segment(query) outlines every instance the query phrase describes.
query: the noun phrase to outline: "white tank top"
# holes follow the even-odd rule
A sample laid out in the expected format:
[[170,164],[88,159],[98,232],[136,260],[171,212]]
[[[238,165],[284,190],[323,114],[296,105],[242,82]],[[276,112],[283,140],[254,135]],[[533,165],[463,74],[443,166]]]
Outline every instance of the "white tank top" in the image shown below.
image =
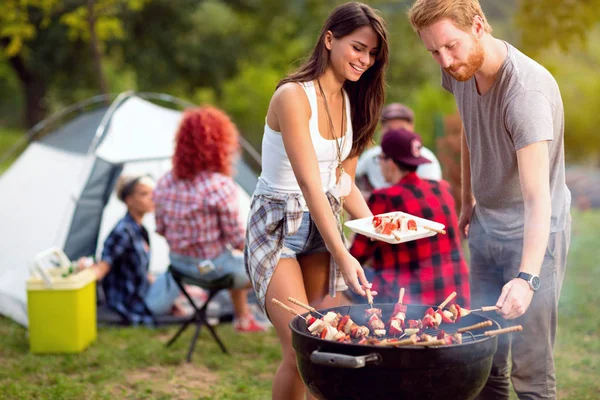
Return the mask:
[[[291,164],[284,147],[281,133],[274,130],[265,123],[264,134],[262,144],[262,166],[261,179],[273,190],[284,193],[302,193],[292,169]],[[319,132],[317,98],[315,85],[313,81],[309,82],[299,83],[305,91],[309,101],[311,110],[311,116],[309,122],[309,131],[318,161],[322,185],[324,192],[330,191],[336,185],[337,149],[334,140],[324,139]],[[350,105],[347,93],[344,90],[344,95],[346,110],[346,128],[345,137],[338,139],[342,152],[342,160],[346,159],[351,152],[353,136]]]

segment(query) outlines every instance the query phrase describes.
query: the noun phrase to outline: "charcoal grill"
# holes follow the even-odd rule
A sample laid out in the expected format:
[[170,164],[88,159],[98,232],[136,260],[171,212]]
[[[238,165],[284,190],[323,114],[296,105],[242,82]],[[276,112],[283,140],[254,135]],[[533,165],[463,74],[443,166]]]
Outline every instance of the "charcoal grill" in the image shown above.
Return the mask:
[[[493,356],[497,348],[497,337],[476,336],[487,330],[500,329],[499,325],[492,319],[492,326],[481,330],[463,334],[463,343],[430,347],[416,346],[390,347],[333,342],[324,340],[309,334],[303,317],[296,317],[290,322],[293,346],[296,352],[298,369],[305,384],[313,395],[322,400],[383,399],[406,400],[419,399],[467,400],[474,399],[484,386],[490,373]],[[319,310],[323,314],[331,310],[348,316],[359,325],[366,325],[365,311],[369,305],[352,305]],[[449,334],[460,328],[491,320],[481,314],[471,313],[455,324],[443,324],[442,328]],[[429,305],[408,305],[406,319],[422,319]],[[382,310],[384,322],[388,320],[395,304],[375,304]],[[429,329],[424,332],[435,336],[439,330]]]

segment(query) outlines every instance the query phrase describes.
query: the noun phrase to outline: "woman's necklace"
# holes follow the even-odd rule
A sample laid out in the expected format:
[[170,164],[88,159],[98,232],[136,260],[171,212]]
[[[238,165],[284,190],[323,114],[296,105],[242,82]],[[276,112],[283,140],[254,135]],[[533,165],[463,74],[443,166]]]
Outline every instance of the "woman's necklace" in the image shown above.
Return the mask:
[[342,143],[339,143],[335,130],[325,94],[319,79],[317,81],[321,95],[323,99],[331,133],[334,139],[337,155],[336,180],[338,195],[340,199],[343,211],[343,205],[344,197],[350,193],[351,185],[351,178],[344,170],[342,163],[342,149],[346,138],[345,131],[346,114],[345,99],[343,88],[341,89],[342,103],[342,115],[340,139]]

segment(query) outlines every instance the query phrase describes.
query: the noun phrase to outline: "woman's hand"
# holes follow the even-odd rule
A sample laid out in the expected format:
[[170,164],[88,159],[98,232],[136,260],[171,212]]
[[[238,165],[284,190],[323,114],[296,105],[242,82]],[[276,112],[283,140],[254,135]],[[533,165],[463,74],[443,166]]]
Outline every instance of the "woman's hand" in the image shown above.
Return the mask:
[[[345,282],[352,291],[362,296],[366,296],[366,292],[365,289],[371,289],[372,284],[368,282],[363,269],[359,262],[348,252],[345,252],[340,259],[336,261],[339,267]],[[376,291],[371,293],[375,295]]]

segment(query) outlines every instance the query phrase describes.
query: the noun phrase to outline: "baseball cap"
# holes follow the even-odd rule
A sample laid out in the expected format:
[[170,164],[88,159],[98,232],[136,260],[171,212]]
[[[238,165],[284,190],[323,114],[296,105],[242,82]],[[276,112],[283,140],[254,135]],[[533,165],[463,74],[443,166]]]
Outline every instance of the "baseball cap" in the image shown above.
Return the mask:
[[408,121],[412,123],[414,122],[414,112],[408,107],[403,104],[399,103],[391,103],[382,108],[381,120],[384,121],[395,119],[403,119]]
[[419,135],[404,129],[396,129],[388,131],[384,134],[381,143],[382,153],[389,158],[406,165],[413,166],[417,166],[421,164],[430,163],[430,160],[422,156],[420,150],[422,146],[422,141]]

